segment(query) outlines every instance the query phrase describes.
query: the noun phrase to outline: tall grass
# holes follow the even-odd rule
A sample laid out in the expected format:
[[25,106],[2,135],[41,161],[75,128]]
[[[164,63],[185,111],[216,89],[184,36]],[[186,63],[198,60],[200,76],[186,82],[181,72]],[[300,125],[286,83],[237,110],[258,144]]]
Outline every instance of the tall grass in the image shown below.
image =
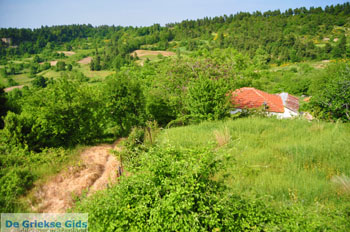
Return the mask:
[[231,138],[230,132],[229,131],[227,127],[225,128],[223,129],[225,130],[219,131],[220,130],[215,130],[214,133],[218,146],[221,147],[229,143],[229,142]]
[[[197,125],[164,130],[157,140],[160,145],[169,143],[176,147],[201,147],[206,146],[215,149],[218,143],[225,145],[216,150],[218,155],[226,155],[228,159],[217,178],[222,178],[233,192],[248,194],[269,195],[279,202],[297,202],[308,205],[316,202],[320,204],[340,204],[350,199],[349,194],[340,194],[339,189],[332,181],[337,176],[345,175],[350,177],[350,125],[337,123],[309,122],[302,120],[279,120],[271,118],[244,118],[244,119],[215,122],[207,122]],[[229,134],[230,140],[226,138]]]

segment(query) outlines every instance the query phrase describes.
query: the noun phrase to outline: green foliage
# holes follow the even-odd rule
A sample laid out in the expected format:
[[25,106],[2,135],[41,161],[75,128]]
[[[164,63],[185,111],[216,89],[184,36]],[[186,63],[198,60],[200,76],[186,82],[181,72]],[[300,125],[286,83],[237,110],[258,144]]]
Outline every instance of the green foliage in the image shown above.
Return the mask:
[[97,58],[92,59],[92,60],[90,64],[90,70],[93,71],[97,71],[101,70],[101,67],[100,56],[95,57]]
[[260,47],[256,50],[256,54],[254,58],[255,63],[254,61],[254,63],[258,66],[257,67],[261,68],[265,68],[267,67],[266,65],[269,60],[269,57],[266,51]]
[[143,144],[145,136],[145,130],[142,128],[138,127],[134,127],[131,131],[126,141],[124,141],[123,145],[129,150],[135,150],[133,149],[137,147],[142,144]]
[[[102,196],[94,198],[77,208],[81,212],[88,212],[90,219],[95,222],[91,229],[95,231],[155,231],[159,230],[172,231],[212,231],[216,229],[229,230],[238,230],[255,226],[263,229],[265,223],[270,223],[273,212],[265,208],[263,204],[243,201],[238,198],[222,198],[221,194],[224,188],[220,183],[211,179],[220,164],[211,151],[201,150],[194,150],[180,151],[169,148],[153,149],[147,153],[139,156],[140,164],[127,179],[123,178],[119,185],[115,186]],[[109,208],[104,207],[108,201]],[[227,204],[232,205],[229,209]]]
[[169,103],[164,98],[161,94],[162,93],[154,93],[150,92],[152,93],[147,94],[146,100],[146,104],[145,109],[146,107],[146,112],[148,115],[149,119],[153,120],[157,120],[157,121],[161,126],[165,126],[171,121],[175,119],[176,119],[176,114]]
[[55,174],[65,166],[62,165],[72,158],[70,152],[61,148],[55,149],[44,149],[41,153],[36,153],[17,147],[10,146],[5,139],[2,131],[0,130],[0,213],[26,212],[26,202],[21,201],[20,197],[24,195],[27,191],[33,187],[34,181],[49,175]]
[[65,50],[66,48],[67,51],[71,51],[72,49],[72,45],[70,44],[66,44]]
[[18,198],[26,192],[26,190],[32,186],[34,177],[28,168],[14,168],[7,172],[3,172],[4,170],[0,173],[0,212],[13,212],[14,209],[20,207],[16,203]]
[[68,64],[67,66],[67,70],[70,71],[72,71],[72,64]]
[[35,63],[39,63],[42,62],[42,61],[38,55],[35,55],[33,59],[34,64]]
[[346,39],[345,35],[342,35],[332,52],[334,58],[337,58],[346,57],[347,53]]
[[37,87],[45,88],[47,85],[47,79],[42,76],[36,76],[34,80],[32,82],[32,86]]
[[106,82],[105,90],[105,102],[104,114],[107,119],[107,123],[112,130],[113,134],[120,136],[126,135],[130,132],[131,128],[138,125],[142,125],[144,121],[144,98],[143,94],[141,90],[140,84],[130,79],[126,76],[122,75],[123,76],[117,76],[109,77]]
[[64,61],[58,61],[56,65],[56,70],[59,71],[64,71],[66,69],[66,65]]
[[228,112],[229,106],[227,98],[226,100],[226,95],[229,89],[222,80],[218,80],[200,77],[193,81],[189,86],[187,103],[189,112],[194,118],[198,118],[204,120],[216,120],[221,119],[228,115],[229,111]]
[[50,63],[46,62],[41,66],[41,70],[47,70],[51,68],[51,67]]
[[30,69],[29,73],[32,77],[33,76],[38,73],[39,69],[39,65],[36,63],[34,63],[30,65]]
[[350,71],[349,64],[339,64],[337,65],[333,65],[328,68],[316,78],[314,79],[310,90],[313,96],[311,99],[311,107],[315,115],[321,118],[329,120],[336,120],[340,119],[341,121],[348,122],[350,121]]
[[0,77],[7,78],[7,73],[5,68],[1,68],[0,71]]
[[[178,149],[209,148],[217,150],[217,157],[226,156],[230,158],[223,162],[214,179],[218,180],[223,179],[229,188],[229,193],[240,195],[244,200],[246,195],[251,203],[254,195],[263,196],[269,196],[254,202],[260,204],[260,200],[264,201],[267,206],[280,206],[285,209],[290,209],[284,214],[279,214],[280,226],[266,227],[265,231],[346,231],[349,225],[348,206],[349,194],[341,193],[331,180],[333,176],[343,174],[349,177],[349,142],[349,130],[348,125],[339,123],[309,122],[302,120],[279,120],[271,118],[262,118],[253,117],[240,119],[216,122],[205,122],[198,125],[194,125],[169,129],[162,131],[157,140],[159,146],[174,146]],[[228,130],[231,138],[225,146],[218,148],[214,131]],[[230,208],[232,203],[226,203],[225,208]],[[242,215],[247,211],[241,210]]]
[[[207,147],[207,139],[203,148],[193,149],[186,149],[170,147],[166,145],[152,148],[146,152],[139,150],[132,150],[137,153],[128,165],[129,170],[133,175],[121,178],[119,183],[106,191],[83,201],[79,203],[75,210],[77,212],[89,213],[89,218],[94,221],[90,229],[94,231],[240,231],[325,231],[329,230],[346,231],[346,227],[349,226],[346,208],[340,208],[332,213],[297,204],[288,203],[285,207],[269,204],[271,197],[255,197],[251,193],[248,197],[227,187],[217,173],[223,171],[230,166],[224,164],[229,162],[233,169],[241,168],[234,164],[236,161],[228,156],[213,152]],[[196,131],[199,136],[202,132]],[[334,221],[329,221],[331,217]]]
[[6,94],[4,91],[4,90],[0,85],[0,128],[1,130],[4,126],[3,117],[5,117],[6,114],[8,109],[7,105],[7,101]]
[[148,147],[144,144],[145,136],[145,129],[140,127],[133,127],[131,131],[127,139],[126,139],[122,142],[123,148],[121,151],[117,151],[115,152],[123,162],[123,165],[128,165],[133,166],[140,165],[137,161],[141,152],[142,151],[146,151]]
[[[181,46],[186,47],[189,51],[196,50],[206,47],[215,48],[234,48],[253,57],[260,48],[266,51],[267,57],[263,57],[262,62],[276,62],[307,60],[321,58],[326,54],[321,47],[315,46],[320,43],[323,45],[323,41],[314,41],[317,39],[336,36],[340,33],[344,33],[349,14],[349,4],[345,3],[334,6],[328,6],[324,9],[312,7],[308,9],[304,7],[293,9],[289,9],[284,12],[278,10],[274,11],[246,13],[242,12],[235,14],[192,20],[185,20],[181,22],[169,24],[163,27],[158,24],[147,27],[125,27],[105,26],[93,27],[89,25],[72,25],[45,27],[35,30],[27,29],[1,28],[0,33],[1,38],[12,38],[12,45],[19,46],[15,48],[5,44],[0,46],[0,58],[11,57],[28,54],[37,54],[41,52],[49,52],[59,47],[69,50],[73,48],[101,47],[105,45],[105,50],[101,58],[103,68],[113,68],[118,69],[123,65],[129,63],[130,58],[129,54],[143,45],[147,45],[152,49],[167,50],[173,42],[181,42]],[[343,46],[336,46],[334,55],[338,56],[342,50]],[[64,59],[64,54],[57,55]],[[89,43],[85,42],[88,37]]]
[[19,84],[11,77],[9,77],[7,78],[8,82],[8,86],[7,84],[8,87],[13,86],[15,86]]
[[46,88],[35,91],[31,95],[24,99],[22,109],[20,114],[9,113],[5,119],[5,126],[4,131],[6,136],[11,143],[21,146],[27,146],[31,149],[37,149],[48,146],[68,146],[80,143],[86,143],[90,142],[102,133],[101,124],[99,122],[101,109],[98,108],[101,103],[99,99],[96,98],[94,89],[85,85],[73,77],[66,77],[64,76]]

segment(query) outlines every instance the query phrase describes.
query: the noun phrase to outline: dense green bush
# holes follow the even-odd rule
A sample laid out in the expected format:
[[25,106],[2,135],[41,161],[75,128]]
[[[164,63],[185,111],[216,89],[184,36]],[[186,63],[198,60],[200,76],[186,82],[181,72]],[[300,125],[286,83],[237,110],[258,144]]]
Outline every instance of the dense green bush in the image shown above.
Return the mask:
[[[154,231],[158,230],[173,231],[199,231],[204,229],[211,230],[220,225],[222,205],[218,204],[221,200],[219,196],[215,193],[221,190],[222,186],[211,178],[219,164],[212,153],[208,151],[178,151],[170,148],[166,149],[154,149],[149,152],[139,157],[140,164],[131,172],[135,173],[108,191],[104,197],[97,197],[79,207],[79,211],[88,212],[90,220],[95,222],[91,229],[95,231]],[[108,201],[109,207],[104,207]]]
[[46,79],[39,76],[32,82],[35,86],[44,88],[37,88],[11,93],[9,98],[11,107],[14,112],[10,112],[5,119],[5,123],[4,134],[10,144],[26,147],[32,150],[39,150],[45,147],[70,146],[78,144],[83,144],[90,143],[104,136],[104,135],[112,132],[114,136],[120,136],[127,135],[133,126],[142,125],[144,121],[144,98],[139,83],[130,80],[126,77],[109,77],[105,84],[99,85],[98,87],[92,86],[85,82],[86,78],[78,73],[73,73],[68,76],[64,75],[55,81],[46,81]]
[[56,65],[56,70],[59,71],[64,71],[66,69],[66,65],[64,61],[58,61]]
[[10,143],[22,146],[27,146],[34,150],[45,147],[62,146],[68,146],[80,143],[88,143],[102,134],[101,117],[101,98],[98,98],[95,90],[91,87],[87,86],[73,77],[63,77],[43,89],[39,89],[33,92],[28,96],[22,99],[21,111],[19,114],[9,113],[5,119],[5,125],[4,132]]
[[223,118],[229,114],[229,102],[226,96],[229,89],[221,79],[217,80],[210,79],[210,78],[201,77],[197,79],[190,83],[189,87],[187,103],[189,112],[194,118],[198,118],[204,120],[217,120]]
[[43,88],[47,86],[47,79],[45,77],[41,76],[36,76],[32,82],[32,85],[35,87]]
[[[31,187],[33,183],[34,177],[29,168],[28,167],[24,168],[20,168],[4,169],[0,172],[0,212],[13,212],[15,209],[20,207],[18,202],[18,198],[22,195]],[[5,172],[6,169],[6,174]]]
[[116,136],[123,136],[127,135],[130,131],[132,127],[143,124],[144,120],[144,111],[145,103],[144,96],[139,83],[131,79],[127,76],[121,75],[123,76],[117,76],[109,77],[106,82],[106,85],[104,89],[104,98],[105,106],[103,110],[107,125]]
[[145,129],[138,127],[134,127],[131,131],[129,135],[128,134],[128,138],[124,141],[123,145],[128,149],[126,150],[133,150],[137,147],[144,143],[145,135]]
[[346,122],[350,122],[350,69],[349,64],[337,64],[329,67],[317,77],[313,81],[310,92],[311,92],[313,96],[311,99],[311,107],[315,115],[320,118],[330,120],[340,120]]
[[160,94],[162,93],[157,93],[149,92],[151,93],[147,94],[146,100],[146,104],[145,109],[148,116],[150,120],[156,120],[161,126],[165,126],[171,121],[176,119],[176,113],[171,105],[165,98],[166,97]]

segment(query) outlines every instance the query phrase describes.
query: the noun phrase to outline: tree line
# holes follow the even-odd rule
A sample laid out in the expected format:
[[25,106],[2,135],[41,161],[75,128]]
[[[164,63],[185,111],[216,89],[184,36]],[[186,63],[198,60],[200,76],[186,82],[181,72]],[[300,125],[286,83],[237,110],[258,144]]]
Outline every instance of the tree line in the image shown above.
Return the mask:
[[144,45],[151,45],[148,49],[160,50],[177,49],[173,47],[184,47],[189,51],[202,49],[223,48],[232,48],[248,54],[252,57],[258,52],[266,56],[265,62],[281,63],[288,61],[296,62],[307,59],[327,59],[348,56],[349,50],[346,46],[347,42],[345,30],[341,27],[347,26],[350,9],[349,2],[333,6],[317,7],[289,9],[284,12],[278,10],[274,11],[246,13],[242,12],[232,15],[227,15],[211,18],[207,17],[196,20],[185,20],[179,23],[170,23],[163,27],[158,24],[146,27],[134,27],[108,26],[76,25],[44,27],[33,29],[0,28],[0,38],[12,38],[12,44],[0,43],[0,58],[38,53],[45,48],[72,42],[76,40],[89,38],[95,40],[94,45],[104,47],[104,52],[98,55],[102,69],[117,69],[126,64],[130,63],[130,53]]

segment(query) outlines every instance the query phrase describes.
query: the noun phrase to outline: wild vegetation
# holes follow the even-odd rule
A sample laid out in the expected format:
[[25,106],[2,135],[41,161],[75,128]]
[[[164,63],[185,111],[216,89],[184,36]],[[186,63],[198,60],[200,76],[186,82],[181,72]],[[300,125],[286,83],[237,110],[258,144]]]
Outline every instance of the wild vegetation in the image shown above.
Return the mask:
[[[340,123],[335,124],[320,122],[310,123],[303,120],[290,120],[284,121],[265,118],[252,117],[241,119],[202,123],[197,125],[167,129],[158,133],[155,145],[149,148],[147,138],[134,132],[125,145],[127,149],[122,152],[128,168],[132,174],[121,179],[119,184],[106,191],[79,203],[75,211],[89,212],[89,218],[95,222],[90,227],[94,231],[154,231],[158,230],[173,231],[318,231],[346,231],[349,226],[349,192],[344,184],[344,176],[349,176],[349,143],[349,127]],[[333,181],[334,177],[340,178],[341,182]],[[146,139],[142,145],[140,137]]]
[[[63,169],[78,152],[81,146],[113,141],[121,137],[128,137],[124,144],[124,150],[116,156],[122,157],[127,174],[120,178],[118,184],[90,198],[81,197],[73,211],[89,213],[92,231],[282,231],[347,231],[349,227],[349,151],[350,89],[349,54],[350,3],[323,8],[303,8],[269,12],[239,13],[234,15],[185,21],[164,26],[135,27],[76,25],[24,29],[0,28],[0,38],[11,38],[0,44],[0,84],[4,86],[0,91],[0,212],[32,211],[27,204],[26,194],[38,182]],[[277,120],[258,113],[254,116],[229,114],[235,108],[226,93],[241,87],[253,87],[271,93],[287,92],[300,98],[301,110],[309,112],[316,118],[313,123],[300,118],[289,120]],[[312,97],[309,102],[302,100],[308,96]]]

